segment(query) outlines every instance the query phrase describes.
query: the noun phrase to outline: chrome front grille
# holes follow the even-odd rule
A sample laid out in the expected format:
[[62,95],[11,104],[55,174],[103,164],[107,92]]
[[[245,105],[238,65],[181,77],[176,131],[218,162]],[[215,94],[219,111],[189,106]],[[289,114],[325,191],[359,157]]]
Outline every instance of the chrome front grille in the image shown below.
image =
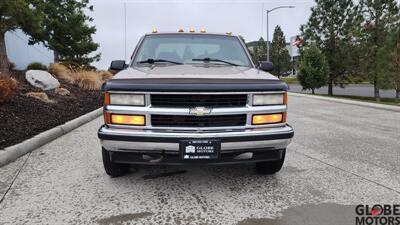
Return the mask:
[[244,107],[247,103],[247,94],[151,94],[150,99],[151,97],[151,105],[154,107],[168,107],[179,108],[198,107],[196,106],[205,107],[217,108],[228,107]]
[[151,115],[151,122],[154,127],[197,127],[195,128],[202,127],[213,127],[236,126],[244,126],[246,123],[246,114],[239,114],[235,115],[230,115],[208,116],[198,116],[176,115]]

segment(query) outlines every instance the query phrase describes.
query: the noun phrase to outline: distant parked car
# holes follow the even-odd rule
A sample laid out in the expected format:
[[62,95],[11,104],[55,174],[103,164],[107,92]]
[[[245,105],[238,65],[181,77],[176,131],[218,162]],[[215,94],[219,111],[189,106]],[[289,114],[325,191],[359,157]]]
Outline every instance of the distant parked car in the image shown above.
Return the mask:
[[292,74],[292,71],[285,71],[287,72],[282,72],[281,75],[282,76],[284,77],[289,76]]

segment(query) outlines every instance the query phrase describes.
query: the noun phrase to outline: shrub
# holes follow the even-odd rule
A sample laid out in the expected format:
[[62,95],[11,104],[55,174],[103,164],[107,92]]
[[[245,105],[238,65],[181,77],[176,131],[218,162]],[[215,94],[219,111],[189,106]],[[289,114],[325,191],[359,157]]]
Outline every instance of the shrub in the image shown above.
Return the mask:
[[67,81],[71,83],[73,83],[73,73],[65,66],[61,64],[57,63],[52,63],[54,64],[50,64],[49,69],[49,73],[53,74],[57,79],[59,79]]
[[74,83],[78,85],[80,87],[84,89],[93,90],[100,90],[101,87],[103,83],[103,81],[101,78],[101,77],[98,72],[92,71],[86,71],[83,70],[75,72],[74,77]]
[[29,92],[25,94],[26,96],[35,98],[43,102],[48,103],[55,103],[56,101],[49,99],[46,93],[42,92]]
[[0,103],[2,103],[10,100],[12,97],[14,93],[18,88],[18,81],[13,78],[3,75],[2,77],[0,74]]
[[47,70],[47,67],[41,63],[39,62],[34,62],[30,63],[27,67],[27,70]]
[[328,65],[325,58],[323,54],[318,47],[314,44],[304,50],[300,58],[299,72],[297,77],[300,83],[304,90],[310,89],[314,95],[315,89],[326,85],[328,78],[329,70]]

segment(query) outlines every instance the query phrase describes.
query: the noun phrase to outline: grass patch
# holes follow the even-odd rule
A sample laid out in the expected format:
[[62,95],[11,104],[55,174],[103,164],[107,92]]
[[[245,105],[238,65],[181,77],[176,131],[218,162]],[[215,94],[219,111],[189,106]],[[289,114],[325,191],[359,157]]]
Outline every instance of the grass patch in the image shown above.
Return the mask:
[[56,78],[70,83],[75,84],[84,89],[91,90],[100,90],[103,83],[107,80],[112,79],[113,74],[107,71],[85,70],[84,67],[74,66],[74,70],[72,66],[68,67],[62,64],[58,63],[50,64],[49,72],[55,76]]
[[101,87],[104,81],[101,78],[97,72],[93,71],[77,71],[79,72],[74,73],[74,83],[78,85],[80,87],[84,89],[91,90],[100,90]]
[[52,63],[54,64],[50,64],[49,69],[49,73],[50,73],[56,77],[58,79],[60,79],[66,81],[70,83],[73,83],[73,75],[71,71],[65,66],[61,64],[57,63]]
[[400,104],[398,103],[396,103],[395,99],[391,98],[381,98],[381,101],[379,102],[376,101],[374,97],[356,96],[342,95],[338,95],[330,96],[327,94],[316,94],[314,95],[329,97],[345,99],[360,101],[367,102],[376,103],[380,104],[391,105],[400,106]]
[[281,80],[288,84],[299,84],[299,80],[298,82],[297,77],[282,77]]

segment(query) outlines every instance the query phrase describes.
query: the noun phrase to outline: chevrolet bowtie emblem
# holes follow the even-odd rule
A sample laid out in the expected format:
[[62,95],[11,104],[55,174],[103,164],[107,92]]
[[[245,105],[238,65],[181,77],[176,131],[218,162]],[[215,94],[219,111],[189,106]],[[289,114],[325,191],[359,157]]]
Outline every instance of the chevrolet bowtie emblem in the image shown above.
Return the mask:
[[189,110],[189,114],[195,115],[198,116],[203,116],[207,114],[210,114],[211,113],[211,109],[210,108],[200,107],[194,107],[196,108],[192,108]]

